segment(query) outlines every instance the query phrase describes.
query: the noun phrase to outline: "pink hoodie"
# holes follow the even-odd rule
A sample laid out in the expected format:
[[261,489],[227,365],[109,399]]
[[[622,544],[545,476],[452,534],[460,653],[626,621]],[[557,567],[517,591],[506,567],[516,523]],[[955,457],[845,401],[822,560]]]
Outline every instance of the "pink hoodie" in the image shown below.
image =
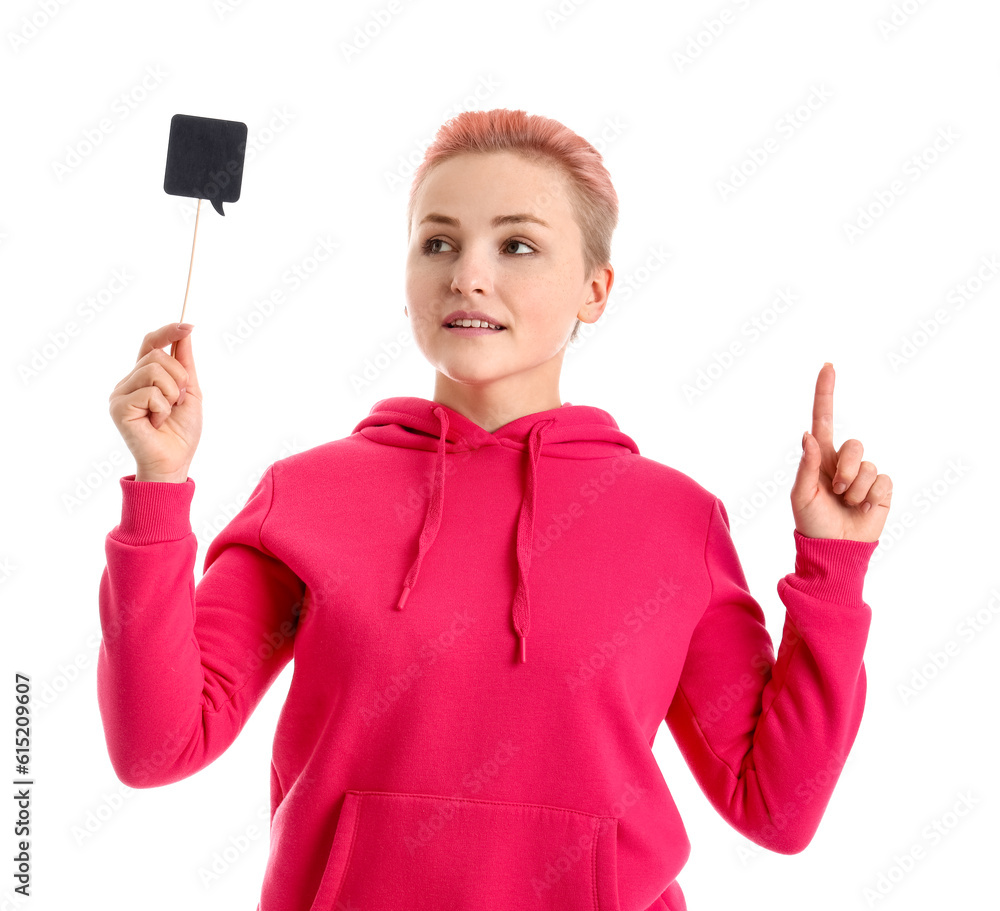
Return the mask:
[[776,585],[787,615],[776,659],[760,606],[747,588],[722,501],[684,474],[643,456],[606,411],[573,404],[521,417],[490,433],[451,408],[421,398],[399,397],[379,401],[349,436],[275,462],[265,471],[245,506],[208,545],[201,581],[193,580],[197,546],[188,515],[195,485],[121,480],[122,520],[106,537],[107,566],[100,582],[99,702],[111,763],[122,782],[136,788],[163,786],[199,772],[228,749],[278,674],[294,656],[294,671],[274,740],[270,794],[270,853],[257,911],[386,911],[440,909],[644,911],[687,907],[676,878],[689,856],[689,839],[650,746],[664,719],[707,799],[734,829],[773,852],[797,853],[812,840],[861,723],[866,688],[863,654],[872,613],[862,597],[864,574],[877,542],[806,538],[793,530],[796,568]]

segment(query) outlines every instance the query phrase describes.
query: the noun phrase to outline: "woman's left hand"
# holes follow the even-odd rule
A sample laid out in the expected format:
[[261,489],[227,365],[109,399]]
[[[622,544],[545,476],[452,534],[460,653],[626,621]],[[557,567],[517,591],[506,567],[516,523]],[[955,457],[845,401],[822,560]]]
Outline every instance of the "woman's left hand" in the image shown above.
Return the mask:
[[811,432],[803,435],[803,454],[791,492],[791,502],[796,529],[806,537],[846,539],[868,542],[877,541],[886,522],[892,494],[892,482],[888,475],[878,474],[872,461],[862,461],[863,447],[860,441],[850,438],[836,451],[833,446],[832,427],[833,396],[835,373],[832,364],[826,363],[821,370],[816,383]]

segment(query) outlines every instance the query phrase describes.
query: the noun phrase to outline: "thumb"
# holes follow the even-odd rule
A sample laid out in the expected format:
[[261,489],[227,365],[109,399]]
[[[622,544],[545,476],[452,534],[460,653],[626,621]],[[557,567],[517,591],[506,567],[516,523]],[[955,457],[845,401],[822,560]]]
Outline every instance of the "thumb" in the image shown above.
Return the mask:
[[819,488],[819,472],[821,461],[819,444],[810,433],[806,432],[803,436],[803,451],[791,493],[792,504],[797,508],[803,507],[813,500]]

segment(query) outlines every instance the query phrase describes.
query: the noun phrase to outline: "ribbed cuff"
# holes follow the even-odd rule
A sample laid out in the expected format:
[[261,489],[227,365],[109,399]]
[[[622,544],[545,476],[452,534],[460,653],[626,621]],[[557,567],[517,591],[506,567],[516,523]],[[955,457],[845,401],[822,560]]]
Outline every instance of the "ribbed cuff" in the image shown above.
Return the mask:
[[785,577],[789,585],[800,592],[825,601],[859,607],[863,605],[863,584],[871,555],[878,545],[878,541],[864,542],[846,539],[814,538],[805,536],[793,529],[796,551],[795,572]]
[[194,480],[189,477],[182,483],[148,481],[140,482],[135,481],[135,473],[120,478],[122,493],[122,516],[120,524],[112,530],[111,535],[115,540],[132,545],[139,545],[180,539],[192,533],[190,521],[190,508],[195,488]]

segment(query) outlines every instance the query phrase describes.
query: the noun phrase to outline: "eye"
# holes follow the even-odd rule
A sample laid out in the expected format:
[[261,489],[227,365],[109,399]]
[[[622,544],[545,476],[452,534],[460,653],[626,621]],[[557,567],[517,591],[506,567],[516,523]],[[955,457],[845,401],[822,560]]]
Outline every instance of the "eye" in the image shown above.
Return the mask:
[[431,251],[431,246],[436,243],[448,244],[447,242],[440,238],[431,238],[422,244],[422,248],[425,254],[433,255],[439,251]]
[[[432,245],[438,243],[445,244],[449,246],[448,242],[441,238],[429,238],[422,246],[425,255],[435,255],[442,251],[430,249]],[[535,252],[534,248],[526,242],[511,238],[505,242],[502,249],[507,249],[513,244],[521,245],[528,248],[529,251]],[[511,255],[520,256],[527,255],[524,253],[511,254]]]
[[[508,247],[512,244],[520,245],[527,247],[530,251],[534,252],[534,248],[525,242],[514,239],[512,239],[506,243],[504,247]],[[525,255],[523,254],[516,254],[519,255]]]

